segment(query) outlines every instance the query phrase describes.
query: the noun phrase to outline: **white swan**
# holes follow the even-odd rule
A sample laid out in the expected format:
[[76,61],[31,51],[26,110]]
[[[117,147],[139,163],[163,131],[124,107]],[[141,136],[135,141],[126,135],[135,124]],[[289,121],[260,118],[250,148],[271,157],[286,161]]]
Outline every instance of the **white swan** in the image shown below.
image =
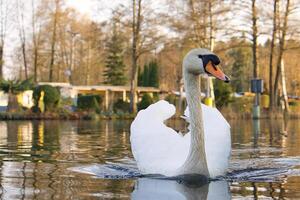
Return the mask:
[[167,176],[174,176],[188,174],[200,174],[209,177],[215,177],[224,174],[227,170],[231,149],[230,126],[218,110],[201,104],[200,97],[200,79],[199,75],[204,74],[212,75],[228,83],[229,79],[217,66],[220,62],[219,58],[207,49],[193,49],[184,57],[183,64],[183,73],[186,96],[188,107],[185,113],[187,120],[190,124],[189,128],[191,132],[183,135],[168,127],[163,122],[175,114],[175,106],[163,100],[151,105],[147,109],[139,111],[131,126],[131,134],[130,138],[133,155],[141,172],[147,174],[161,174]]

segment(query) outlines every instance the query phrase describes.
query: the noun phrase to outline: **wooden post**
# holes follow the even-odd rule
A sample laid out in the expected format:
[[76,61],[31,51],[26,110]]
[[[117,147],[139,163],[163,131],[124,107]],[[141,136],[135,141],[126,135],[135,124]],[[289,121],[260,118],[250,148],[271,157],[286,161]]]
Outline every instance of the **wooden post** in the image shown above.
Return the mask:
[[109,91],[107,88],[105,91],[105,100],[104,98],[105,106],[105,110],[108,111],[109,107]]
[[126,90],[123,90],[123,102],[127,101],[126,100]]
[[110,90],[109,93],[109,100],[110,98],[109,103],[109,111],[112,112],[113,111],[114,99],[115,91]]

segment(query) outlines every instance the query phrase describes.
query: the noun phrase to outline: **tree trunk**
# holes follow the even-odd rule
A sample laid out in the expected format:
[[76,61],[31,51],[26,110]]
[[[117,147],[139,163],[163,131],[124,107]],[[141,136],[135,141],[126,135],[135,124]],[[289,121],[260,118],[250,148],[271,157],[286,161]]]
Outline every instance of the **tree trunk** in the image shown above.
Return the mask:
[[132,59],[131,57],[132,63],[131,75],[130,86],[130,111],[134,113],[137,111],[136,92],[137,82],[138,72],[137,68],[138,56],[138,44],[140,35],[141,15],[141,4],[142,0],[138,0],[138,5],[136,8],[136,0],[132,0],[133,11],[132,12],[133,16],[132,20]]
[[33,63],[34,75],[33,73],[34,82],[37,83],[37,68],[38,52],[38,47],[36,35],[36,27],[35,29],[36,24],[35,11],[35,7],[34,0],[31,1],[32,5],[32,35],[33,51]]
[[24,71],[25,79],[28,79],[28,67],[27,63],[26,48],[26,40],[24,20],[24,14],[23,12],[24,8],[24,4],[18,1],[16,1],[17,10],[18,22],[19,35],[21,43],[21,50],[23,59]]
[[7,22],[9,21],[8,18],[9,13],[11,13],[9,8],[12,6],[8,6],[11,2],[3,0],[0,0],[0,80],[4,78],[3,76],[4,72],[3,68],[4,60],[4,50],[7,31],[8,28],[11,23],[12,22]]
[[286,81],[285,71],[284,62],[282,58],[281,62],[282,60],[281,65],[281,73],[282,87],[282,91],[284,104],[284,108],[286,113],[289,113],[288,94],[287,96]]
[[90,76],[90,72],[91,58],[91,43],[92,42],[88,41],[87,57],[86,71],[85,84],[85,85],[89,85]]
[[38,51],[36,47],[34,47],[34,82],[37,83],[37,65]]
[[53,80],[53,75],[54,59],[55,50],[56,40],[56,33],[58,13],[59,1],[60,0],[56,0],[55,3],[55,11],[54,16],[53,29],[51,45],[51,55],[49,69],[49,82],[52,82]]
[[289,11],[290,1],[288,0],[286,2],[286,7],[283,24],[281,35],[279,42],[279,50],[277,62],[275,80],[274,87],[273,92],[274,90],[274,97],[273,95],[274,100],[272,101],[276,104],[274,105],[278,105],[278,100],[277,102],[278,96],[278,88],[279,80],[281,72],[281,65],[284,51],[285,45],[285,40],[287,27],[287,23],[288,17],[290,10]]
[[11,92],[9,92],[8,95],[8,99],[7,112],[15,112],[19,110],[19,104],[17,100],[17,96]]
[[277,28],[277,10],[278,0],[275,0],[274,3],[273,20],[273,29],[271,43],[270,51],[269,66],[269,87],[270,107],[270,111],[274,110],[273,109],[273,58],[274,50]]
[[3,43],[0,45],[0,80],[3,79],[3,62],[4,64],[3,57],[3,52],[4,48]]
[[22,53],[23,59],[24,69],[25,79],[28,79],[28,68],[26,54],[26,45],[25,41],[26,43],[25,37],[23,38],[24,40],[22,43]]
[[258,76],[257,56],[257,39],[258,35],[257,30],[257,15],[256,8],[255,4],[256,0],[252,0],[252,43],[254,44],[252,44],[253,62],[253,78],[257,78]]

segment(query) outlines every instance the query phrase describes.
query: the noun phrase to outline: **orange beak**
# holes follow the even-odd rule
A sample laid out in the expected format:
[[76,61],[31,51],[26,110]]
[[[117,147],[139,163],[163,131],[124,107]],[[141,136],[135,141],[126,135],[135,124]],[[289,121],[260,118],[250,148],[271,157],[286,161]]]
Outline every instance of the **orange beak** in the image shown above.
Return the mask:
[[209,61],[205,67],[206,72],[207,72],[211,75],[221,80],[222,80],[227,83],[230,81],[229,77],[224,74],[220,69],[219,67],[215,65],[210,61]]

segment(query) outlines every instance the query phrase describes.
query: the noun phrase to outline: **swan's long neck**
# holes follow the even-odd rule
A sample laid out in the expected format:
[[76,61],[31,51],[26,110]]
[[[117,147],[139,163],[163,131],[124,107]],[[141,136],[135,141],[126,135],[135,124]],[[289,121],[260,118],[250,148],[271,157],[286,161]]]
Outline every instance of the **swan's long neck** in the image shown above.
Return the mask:
[[209,172],[208,170],[205,150],[204,127],[203,122],[201,102],[200,76],[187,72],[185,68],[183,68],[184,83],[185,87],[187,104],[188,104],[190,114],[191,136],[191,143],[189,153],[187,158],[184,164],[181,169],[184,174],[189,173],[194,173],[204,175],[209,177]]

